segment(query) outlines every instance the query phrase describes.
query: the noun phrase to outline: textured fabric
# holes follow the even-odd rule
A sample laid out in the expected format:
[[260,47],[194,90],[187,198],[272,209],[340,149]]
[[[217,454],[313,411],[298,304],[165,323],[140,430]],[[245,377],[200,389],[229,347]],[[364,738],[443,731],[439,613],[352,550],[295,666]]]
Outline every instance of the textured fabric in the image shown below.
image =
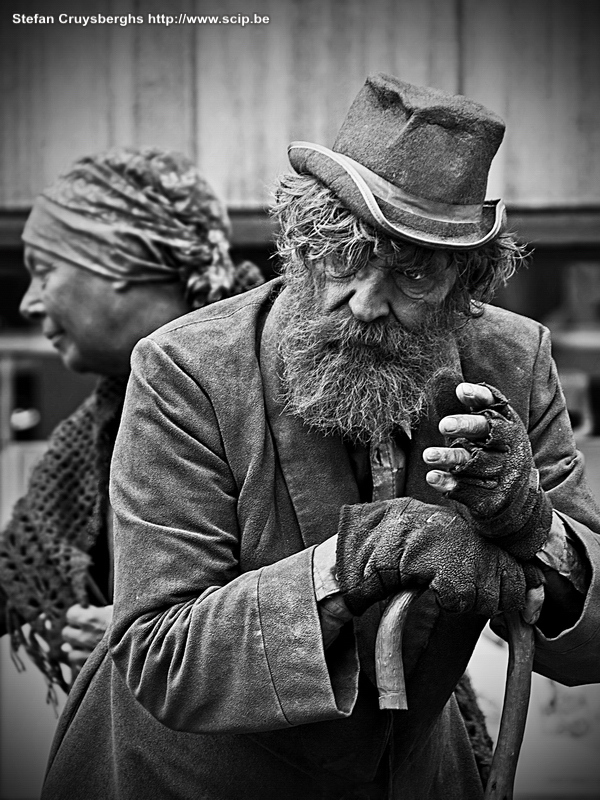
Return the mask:
[[[67,661],[61,652],[61,633],[67,609],[75,603],[103,602],[90,572],[91,564],[89,552],[104,529],[110,459],[125,392],[126,379],[105,378],[100,380],[93,394],[67,419],[58,426],[51,436],[47,450],[34,469],[27,494],[16,503],[10,522],[0,536],[0,585],[5,596],[5,617],[15,651],[22,645],[49,681],[50,690],[55,683],[66,691],[69,687],[59,666]],[[23,623],[29,623],[31,631],[26,637],[22,630]]]
[[466,673],[456,686],[455,695],[459,709],[469,736],[469,740],[473,750],[478,769],[483,785],[487,786],[493,754],[493,742],[488,732],[485,717],[478,704],[476,695],[469,677]]
[[[323,648],[312,574],[313,547],[337,532],[341,507],[361,502],[344,442],[314,433],[282,411],[276,352],[279,330],[269,326],[277,307],[270,304],[281,283],[277,281],[245,295],[202,310],[166,326],[138,345],[113,464],[112,500],[116,515],[115,617],[112,630],[84,668],[71,693],[53,746],[43,798],[65,798],[216,800],[245,798],[308,800],[339,799],[385,773],[390,756],[394,800],[481,800],[481,785],[466,732],[452,695],[484,625],[481,619],[469,614],[446,614],[426,591],[410,611],[404,642],[409,710],[400,714],[379,712],[374,688],[360,668],[354,631],[347,625],[327,652]],[[565,683],[600,682],[600,517],[584,479],[550,353],[548,334],[541,326],[498,309],[486,308],[483,317],[469,321],[456,345],[456,369],[469,382],[485,380],[511,392],[512,405],[526,425],[542,483],[588,556],[593,572],[585,610],[575,625],[553,640],[537,635],[535,669]],[[434,505],[439,495],[424,481],[423,449],[444,444],[435,417],[428,417],[414,430],[407,454],[407,494]]]
[[124,148],[79,159],[36,199],[22,235],[25,243],[107,278],[134,282],[179,280],[187,287],[186,294],[191,307],[199,307],[224,297],[237,294],[262,282],[259,270],[247,261],[241,272],[236,270],[229,255],[230,224],[225,207],[189,159],[179,153],[152,148],[137,150]]
[[558,514],[554,514],[549,535],[542,549],[536,553],[537,561],[542,565],[542,569],[548,568],[568,579],[578,592],[585,595],[589,582],[587,564],[579,555],[575,549],[572,538],[568,533],[562,520]]

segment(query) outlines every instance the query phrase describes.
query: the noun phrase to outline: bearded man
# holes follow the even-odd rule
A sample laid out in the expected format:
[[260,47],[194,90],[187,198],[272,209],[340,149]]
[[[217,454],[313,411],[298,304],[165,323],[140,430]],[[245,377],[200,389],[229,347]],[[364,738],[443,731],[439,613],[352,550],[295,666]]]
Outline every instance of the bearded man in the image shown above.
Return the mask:
[[[71,694],[51,755],[43,798],[164,798],[333,800],[345,798],[477,800],[483,796],[482,780],[454,693],[486,620],[517,608],[536,626],[536,670],[568,684],[600,681],[599,593],[600,517],[584,478],[551,354],[548,332],[537,323],[484,304],[521,261],[522,252],[506,231],[502,203],[484,200],[488,171],[505,129],[499,117],[473,101],[375,74],[360,91],[332,149],[297,141],[288,150],[297,175],[282,177],[276,197],[282,277],[237,299],[226,300],[168,325],[138,344],[113,463],[112,501],[117,519],[115,609],[113,629],[88,661]],[[389,597],[408,587],[423,591],[411,608],[403,647],[409,710],[381,711],[378,706],[373,650],[381,609]]]

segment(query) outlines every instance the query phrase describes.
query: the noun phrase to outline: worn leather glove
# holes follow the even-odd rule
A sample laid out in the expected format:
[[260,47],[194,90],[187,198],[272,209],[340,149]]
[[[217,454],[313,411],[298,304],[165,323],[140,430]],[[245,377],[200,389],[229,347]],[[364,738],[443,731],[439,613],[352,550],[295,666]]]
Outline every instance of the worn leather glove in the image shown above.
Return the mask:
[[518,558],[526,560],[532,558],[546,542],[552,522],[552,505],[546,494],[540,487],[527,432],[520,418],[500,391],[487,384],[483,384],[493,393],[494,405],[473,413],[485,416],[490,429],[487,439],[482,442],[473,442],[463,438],[454,440],[450,446],[466,448],[472,456],[466,463],[451,470],[458,486],[447,496],[465,505],[469,509],[480,534],[494,541],[497,545]]
[[469,514],[458,506],[444,507],[427,504],[411,498],[400,498],[392,500],[342,507],[338,532],[336,570],[345,602],[351,612],[359,616],[371,605],[403,589],[428,587],[434,591],[441,607],[450,612],[474,612],[490,618],[500,612],[525,608],[526,591],[542,584],[541,573],[533,565],[521,564],[507,552],[481,537],[477,532]]

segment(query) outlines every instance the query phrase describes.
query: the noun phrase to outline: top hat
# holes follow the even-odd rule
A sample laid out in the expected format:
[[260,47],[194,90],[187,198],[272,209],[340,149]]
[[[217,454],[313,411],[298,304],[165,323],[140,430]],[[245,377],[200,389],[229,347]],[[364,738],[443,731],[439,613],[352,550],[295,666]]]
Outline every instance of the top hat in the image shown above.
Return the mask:
[[503,138],[505,125],[497,115],[483,106],[460,95],[451,95],[435,89],[412,85],[385,74],[369,76],[354,101],[331,150],[321,145],[300,141],[292,142],[288,149],[291,164],[297,172],[313,175],[332,190],[346,207],[365,222],[392,237],[433,248],[472,249],[491,241],[502,231],[506,220],[504,205],[500,200],[485,200],[488,174],[491,162]]

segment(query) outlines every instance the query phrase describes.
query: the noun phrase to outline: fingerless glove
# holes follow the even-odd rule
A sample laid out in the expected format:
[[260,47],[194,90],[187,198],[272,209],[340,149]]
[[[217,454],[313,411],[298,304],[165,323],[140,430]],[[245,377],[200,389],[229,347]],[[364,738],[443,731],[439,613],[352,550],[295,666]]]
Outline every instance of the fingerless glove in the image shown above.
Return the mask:
[[467,507],[470,512],[479,533],[516,557],[525,560],[531,559],[542,547],[547,539],[552,522],[552,505],[546,493],[538,485],[539,481],[527,432],[521,420],[502,393],[487,384],[483,384],[492,392],[495,401],[493,405],[476,413],[486,417],[490,430],[487,439],[481,444],[462,439],[453,440],[452,447],[465,447],[471,454],[469,461],[452,471],[458,485],[448,496]]

